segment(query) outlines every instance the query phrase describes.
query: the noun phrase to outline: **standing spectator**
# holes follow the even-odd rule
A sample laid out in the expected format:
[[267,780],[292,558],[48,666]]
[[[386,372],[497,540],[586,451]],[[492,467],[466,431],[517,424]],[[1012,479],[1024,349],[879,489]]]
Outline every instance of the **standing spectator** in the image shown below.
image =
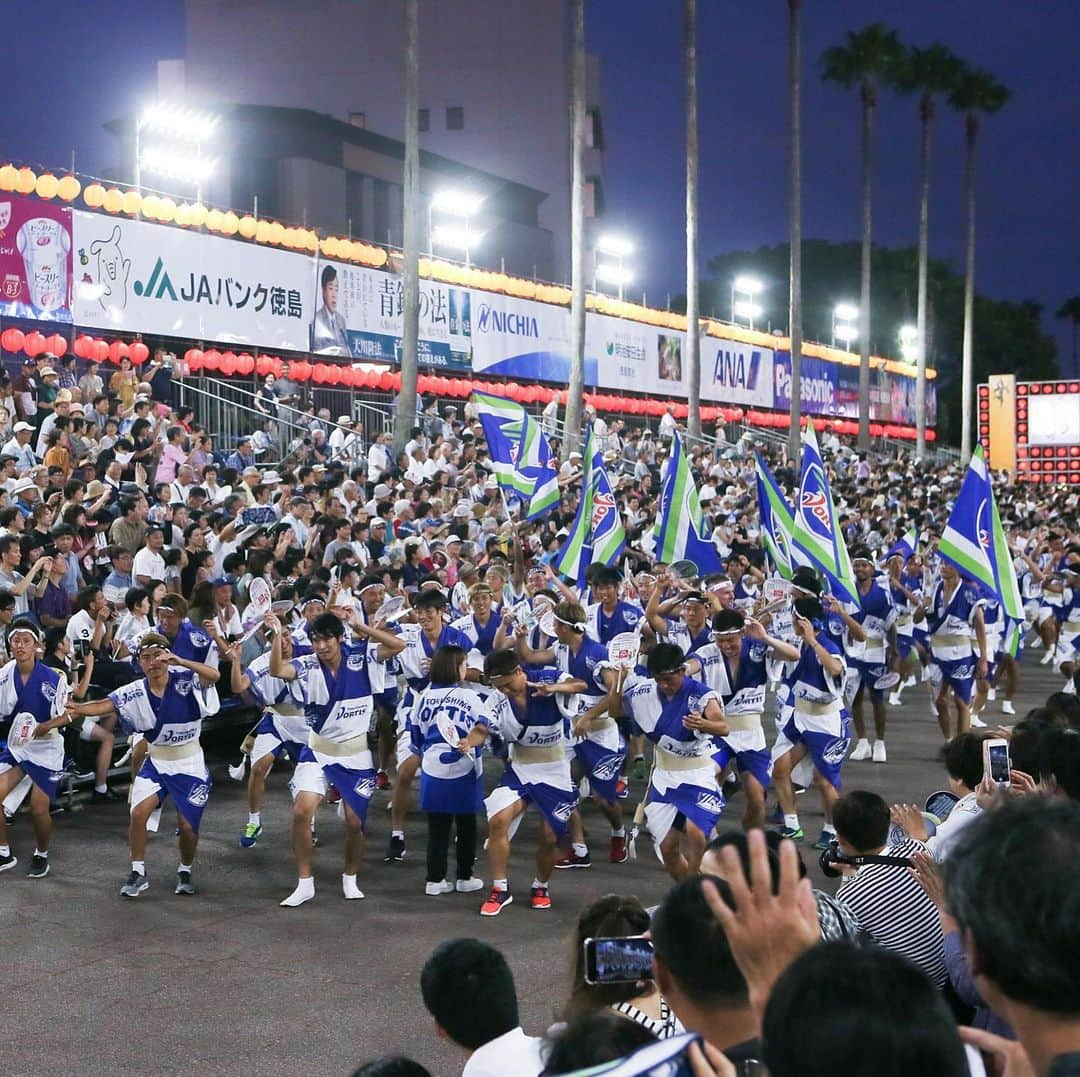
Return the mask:
[[166,442],[162,450],[153,481],[156,485],[161,483],[170,484],[176,480],[179,469],[189,460],[189,455],[184,448],[185,435],[182,426],[176,425],[169,427],[166,436]]
[[95,361],[90,361],[85,372],[77,383],[82,401],[89,406],[97,400],[104,392],[104,384],[99,372],[99,364]]
[[120,502],[120,515],[111,526],[109,537],[112,543],[127,550],[133,555],[143,546],[148,526],[146,522],[148,507],[145,498],[128,498]]
[[130,358],[122,357],[118,368],[110,377],[108,387],[110,393],[119,399],[121,412],[130,411],[134,405],[138,382],[138,377],[134,370]]
[[37,384],[36,373],[36,362],[30,358],[25,358],[13,383],[13,391],[17,412],[24,420],[33,420],[37,412],[36,397]]
[[668,404],[659,422],[658,433],[660,440],[669,443],[672,439],[676,430],[676,421],[674,415],[674,405]]

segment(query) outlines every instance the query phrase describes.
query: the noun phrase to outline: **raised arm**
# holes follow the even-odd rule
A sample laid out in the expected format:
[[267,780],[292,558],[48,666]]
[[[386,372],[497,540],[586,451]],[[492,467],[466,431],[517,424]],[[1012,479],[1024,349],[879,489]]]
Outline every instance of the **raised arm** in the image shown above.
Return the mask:
[[272,677],[287,681],[297,680],[298,674],[291,661],[286,661],[283,656],[281,638],[284,629],[279,619],[273,613],[267,613],[264,619],[264,624],[272,639],[269,664],[269,671]]

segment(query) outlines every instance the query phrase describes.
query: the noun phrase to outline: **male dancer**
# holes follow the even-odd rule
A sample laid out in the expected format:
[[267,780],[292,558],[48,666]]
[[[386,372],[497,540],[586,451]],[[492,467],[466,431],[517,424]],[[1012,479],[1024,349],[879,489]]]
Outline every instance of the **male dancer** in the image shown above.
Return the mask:
[[342,886],[345,899],[360,899],[364,896],[355,879],[362,855],[364,821],[375,784],[375,774],[368,738],[373,707],[371,669],[372,662],[384,663],[405,648],[402,640],[387,630],[365,625],[351,609],[347,621],[358,643],[344,644],[345,625],[339,617],[329,612],[315,619],[309,630],[313,653],[285,660],[282,624],[270,613],[264,623],[273,634],[269,675],[295,684],[298,697],[303,700],[309,732],[291,783],[293,794],[293,848],[298,868],[298,885],[281,904],[293,908],[315,898],[311,826],[316,810],[332,784],[341,796],[345,818],[346,834]]
[[[60,673],[37,659],[37,648],[41,641],[41,630],[30,620],[16,620],[7,633],[8,649],[13,658],[0,669],[0,720],[12,720],[6,748],[0,753],[0,801],[17,787],[26,775],[32,782],[30,809],[36,844],[27,876],[41,879],[49,873],[49,844],[53,828],[50,811],[64,768],[64,744],[58,729],[71,723],[72,718],[67,709],[68,683]],[[0,872],[14,868],[18,861],[9,848],[5,814],[0,812]]]
[[220,676],[216,667],[171,653],[167,639],[158,632],[149,632],[138,643],[137,656],[143,677],[111,693],[105,700],[70,704],[72,713],[93,716],[117,715],[123,730],[141,732],[149,751],[132,786],[129,835],[132,869],[120,892],[124,898],[136,898],[149,887],[145,858],[149,818],[171,794],[177,809],[180,858],[175,893],[179,895],[195,895],[192,874],[201,817],[213,785],[199,741],[203,718],[217,712],[219,704],[215,686]]

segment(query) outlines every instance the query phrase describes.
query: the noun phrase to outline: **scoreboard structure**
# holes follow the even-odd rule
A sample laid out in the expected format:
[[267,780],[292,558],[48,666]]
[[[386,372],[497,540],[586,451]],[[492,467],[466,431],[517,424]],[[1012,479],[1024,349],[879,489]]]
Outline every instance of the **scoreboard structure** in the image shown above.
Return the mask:
[[1080,484],[1080,380],[1063,380],[1036,382],[1017,382],[1013,374],[992,375],[987,383],[978,385],[978,436],[991,468],[1008,470],[1017,481],[1051,484]]

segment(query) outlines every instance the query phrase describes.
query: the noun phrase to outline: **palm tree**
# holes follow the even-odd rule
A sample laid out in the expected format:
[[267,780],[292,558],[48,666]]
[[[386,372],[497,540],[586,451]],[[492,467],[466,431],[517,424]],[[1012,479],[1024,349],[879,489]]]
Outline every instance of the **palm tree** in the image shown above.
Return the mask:
[[697,36],[696,0],[684,0],[684,64],[686,103],[686,251],[688,422],[688,432],[692,437],[701,438],[700,391],[700,344],[698,311],[699,307],[697,254],[698,249],[697,189],[698,185],[697,70],[696,42]]
[[419,25],[418,0],[404,0],[405,55],[405,139],[403,174],[403,335],[401,367],[401,384],[394,421],[394,454],[403,452],[416,421],[419,319],[419,249],[420,245],[418,116],[419,98]]
[[859,331],[861,350],[859,381],[859,448],[866,450],[870,443],[870,288],[872,244],[873,124],[880,82],[891,83],[904,50],[895,32],[877,22],[862,30],[847,32],[842,44],[827,49],[821,59],[822,79],[848,88],[858,85],[861,105],[861,134],[860,157],[862,215],[862,237],[860,319]]
[[1055,318],[1067,319],[1071,320],[1072,334],[1072,361],[1073,373],[1076,373],[1078,354],[1078,329],[1080,329],[1080,296],[1073,296],[1066,300],[1055,313]]
[[895,88],[904,94],[919,93],[919,113],[921,128],[917,309],[918,349],[915,405],[917,429],[916,455],[919,460],[924,457],[926,444],[926,367],[928,336],[927,320],[928,230],[931,171],[932,128],[936,110],[936,96],[952,92],[964,67],[963,62],[944,45],[933,44],[926,48],[913,48],[907,51],[895,73]]
[[789,16],[789,48],[788,52],[789,82],[789,190],[789,330],[791,371],[790,398],[790,425],[788,447],[789,460],[798,463],[800,448],[802,313],[801,264],[802,217],[801,212],[801,0],[788,0]]
[[571,327],[570,370],[562,452],[565,456],[576,447],[580,438],[583,413],[585,332],[585,284],[584,239],[585,186],[584,165],[586,102],[586,75],[584,21],[585,0],[572,0],[571,93],[572,173],[571,212]]
[[967,243],[965,273],[964,316],[962,358],[961,413],[962,417],[961,462],[967,462],[972,448],[972,390],[974,287],[976,230],[976,149],[982,114],[996,114],[1009,100],[1011,91],[986,70],[964,67],[949,97],[951,107],[965,115],[965,181],[967,212]]

